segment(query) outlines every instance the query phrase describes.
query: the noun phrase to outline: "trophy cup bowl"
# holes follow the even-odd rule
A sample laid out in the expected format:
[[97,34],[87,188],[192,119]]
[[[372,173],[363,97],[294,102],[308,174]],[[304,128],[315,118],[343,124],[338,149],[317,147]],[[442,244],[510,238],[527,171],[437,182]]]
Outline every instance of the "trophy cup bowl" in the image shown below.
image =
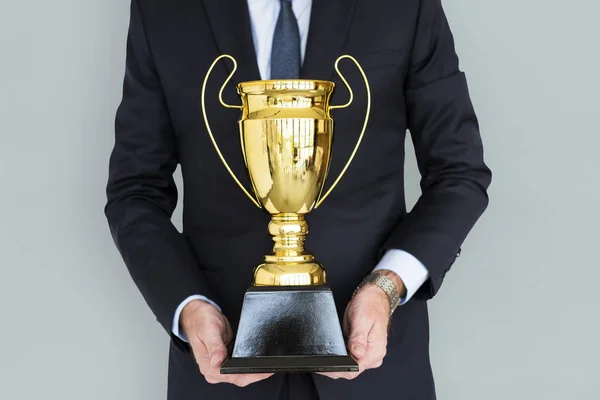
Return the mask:
[[[241,106],[225,104],[222,99],[222,91],[235,72],[237,65],[232,56],[222,55],[216,59],[208,70],[202,90],[202,110],[208,132],[216,151],[229,173],[251,201],[271,215],[268,230],[274,241],[273,253],[264,256],[264,262],[256,267],[252,283],[245,295],[234,345],[231,353],[221,367],[221,373],[322,372],[358,371],[358,365],[347,351],[332,292],[327,285],[325,269],[303,245],[309,228],[304,216],[320,205],[338,183],[355,155],[365,131],[370,110],[370,93],[367,79],[358,62],[350,56],[341,56],[336,60],[335,68],[350,92],[350,100],[345,105],[335,106],[329,104],[335,85],[331,81],[299,79],[250,81],[237,84],[237,90],[242,102]],[[230,58],[235,67],[219,91],[219,100],[224,107],[240,109],[242,113],[239,126],[242,153],[252,186],[252,195],[243,187],[224,159],[214,138],[206,115],[205,102],[205,91],[208,78],[214,66],[221,58]],[[367,88],[367,116],[355,148],[343,170],[327,192],[322,194],[330,164],[333,139],[333,121],[329,111],[350,105],[353,98],[352,90],[338,69],[338,62],[344,58],[352,59],[361,73]]]

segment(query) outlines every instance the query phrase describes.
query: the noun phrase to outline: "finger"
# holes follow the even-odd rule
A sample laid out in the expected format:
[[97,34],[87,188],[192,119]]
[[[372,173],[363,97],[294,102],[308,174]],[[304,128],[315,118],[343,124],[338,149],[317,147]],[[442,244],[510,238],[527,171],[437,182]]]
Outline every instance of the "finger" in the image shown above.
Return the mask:
[[387,352],[387,335],[384,330],[380,329],[379,323],[375,322],[368,335],[367,342],[367,349],[365,354],[360,363],[360,367],[365,370],[368,369],[378,368],[381,364]]
[[227,356],[227,347],[223,346],[218,348],[212,350],[212,351],[209,357],[210,359],[210,368],[213,369],[220,369],[220,368],[224,361]]
[[383,351],[377,350],[373,350],[374,355],[369,354],[365,361],[361,363],[361,369],[365,370],[378,368],[382,365],[384,358],[385,354],[385,350]]
[[341,378],[341,374],[339,373],[321,372],[316,373],[319,375],[325,376],[332,379],[339,379]]
[[329,373],[325,372],[319,373],[317,374],[322,375],[328,377],[332,379],[343,379],[350,380],[354,379],[359,376],[361,372],[357,372],[337,372]]
[[191,347],[195,358],[198,364],[201,366],[204,364],[208,367],[209,360],[208,351],[206,347],[202,341],[198,340],[195,341],[194,340]]
[[244,387],[257,382],[268,378],[272,376],[274,374],[245,374],[241,375],[236,375],[232,383],[240,387]]
[[382,358],[373,362],[370,368],[371,369],[375,369],[381,367],[383,363],[383,358]]
[[207,382],[212,383],[218,383],[216,379],[212,377],[213,373],[210,367],[210,359],[208,354],[208,350],[202,341],[199,340],[193,344],[192,348],[195,358],[200,370],[201,374],[206,378]]
[[217,372],[212,374],[208,374],[205,378],[207,382],[212,384],[221,383],[229,383],[240,387],[244,387],[257,382],[268,378],[274,374],[230,374],[220,374],[217,369]]
[[354,379],[359,376],[361,372],[350,372],[348,373],[343,373],[342,379],[350,380]]
[[377,368],[381,366],[382,362],[385,357],[386,353],[386,348],[377,348],[379,349],[374,349],[369,352],[368,360],[365,361],[362,366],[365,369]]
[[218,369],[221,365],[227,356],[228,352],[227,348],[221,337],[222,336],[211,336],[204,339],[203,342],[207,349],[209,361],[209,365],[211,369]]
[[350,321],[351,307],[352,303],[350,303],[347,307],[344,314],[342,324],[342,330],[345,337],[348,337],[350,333]]
[[232,341],[233,339],[233,332],[230,324],[228,320],[226,318],[225,320],[225,324],[224,328],[222,332],[222,337],[223,341],[227,347]]
[[348,339],[348,347],[353,356],[360,362],[366,355],[368,343],[368,337],[372,324],[366,316],[358,314],[360,315],[352,316],[349,321],[350,327],[350,331]]
[[372,361],[378,361],[384,358],[386,354],[387,350],[387,332],[383,325],[379,323],[374,323],[368,336],[368,346],[369,359]]
[[228,338],[228,321],[225,320],[225,323],[208,325],[204,331],[202,336],[198,335],[192,336],[190,343],[194,352],[194,355],[199,366],[200,371],[208,383],[214,384],[224,382],[232,383],[236,379],[235,375],[222,375],[220,372],[220,367],[228,354],[227,348],[223,338]]
[[366,369],[372,368],[376,368],[381,365],[381,361],[383,360],[386,355],[387,351],[386,346],[380,343],[376,346],[369,346],[369,350],[367,352],[368,356],[365,357],[365,361],[362,366]]

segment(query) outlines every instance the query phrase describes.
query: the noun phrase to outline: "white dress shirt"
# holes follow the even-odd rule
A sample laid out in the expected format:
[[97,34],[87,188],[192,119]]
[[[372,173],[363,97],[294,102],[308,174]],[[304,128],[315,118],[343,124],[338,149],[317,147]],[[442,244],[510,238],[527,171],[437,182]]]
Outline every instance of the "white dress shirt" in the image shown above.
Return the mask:
[[[256,52],[258,66],[261,78],[266,80],[270,78],[271,49],[273,36],[280,9],[280,0],[248,0],[248,4],[251,22],[252,35]],[[406,288],[406,295],[401,299],[400,304],[405,304],[428,278],[428,272],[424,265],[412,255],[402,250],[394,249],[386,252],[374,270],[386,269],[395,272],[402,280]],[[312,0],[292,0],[292,7],[298,23],[301,45],[301,60],[304,61],[312,3]],[[182,302],[176,310],[173,321],[173,333],[183,340],[187,340],[181,331],[179,322],[181,312],[188,303],[197,299],[204,300],[221,310],[218,304],[202,295],[198,294],[189,297]]]

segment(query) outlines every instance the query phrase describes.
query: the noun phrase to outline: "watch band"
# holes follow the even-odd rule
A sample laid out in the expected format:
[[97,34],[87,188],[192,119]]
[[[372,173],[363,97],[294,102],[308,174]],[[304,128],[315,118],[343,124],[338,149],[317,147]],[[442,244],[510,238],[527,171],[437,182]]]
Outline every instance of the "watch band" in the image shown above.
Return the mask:
[[360,284],[356,288],[352,297],[354,297],[360,288],[367,284],[373,284],[381,288],[386,294],[390,302],[390,314],[392,314],[398,305],[400,300],[400,294],[397,289],[396,286],[392,280],[383,274],[377,271],[375,271],[365,277]]

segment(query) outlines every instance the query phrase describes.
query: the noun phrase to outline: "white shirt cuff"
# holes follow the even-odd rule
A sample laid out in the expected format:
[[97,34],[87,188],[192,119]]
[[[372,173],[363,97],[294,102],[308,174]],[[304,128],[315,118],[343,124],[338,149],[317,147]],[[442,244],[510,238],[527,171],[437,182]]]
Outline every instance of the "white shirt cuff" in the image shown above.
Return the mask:
[[185,299],[177,308],[174,315],[172,330],[173,334],[183,341],[188,342],[188,340],[185,335],[183,331],[180,327],[180,315],[184,307],[189,303],[194,300],[202,300],[214,306],[221,312],[221,308],[214,302],[206,297],[201,295],[192,295]]
[[406,289],[406,294],[400,301],[400,305],[404,304],[410,300],[415,293],[429,277],[428,271],[422,263],[411,254],[399,249],[392,249],[387,251],[373,271],[384,269],[389,270],[397,274],[402,280]]

